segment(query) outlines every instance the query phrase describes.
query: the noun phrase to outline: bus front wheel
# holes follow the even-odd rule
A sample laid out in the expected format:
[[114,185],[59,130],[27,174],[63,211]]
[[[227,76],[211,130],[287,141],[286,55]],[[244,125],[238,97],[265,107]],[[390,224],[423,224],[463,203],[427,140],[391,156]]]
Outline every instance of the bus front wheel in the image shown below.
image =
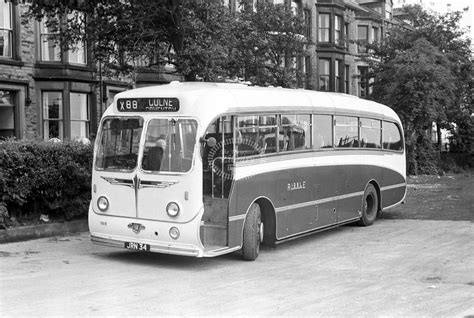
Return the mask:
[[364,195],[362,203],[362,210],[361,217],[358,224],[362,226],[368,226],[372,225],[376,218],[378,210],[378,197],[377,192],[375,188],[372,184],[369,184],[364,191]]
[[260,207],[257,203],[253,203],[251,206],[244,222],[243,237],[242,256],[244,260],[252,261],[256,259],[259,253],[261,238],[263,235],[263,224],[261,220],[261,212]]

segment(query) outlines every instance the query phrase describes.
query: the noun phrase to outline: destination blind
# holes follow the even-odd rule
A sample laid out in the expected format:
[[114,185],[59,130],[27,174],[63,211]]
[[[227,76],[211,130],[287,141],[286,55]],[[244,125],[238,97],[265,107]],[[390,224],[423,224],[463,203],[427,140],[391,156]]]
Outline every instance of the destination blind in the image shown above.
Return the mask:
[[117,101],[117,108],[119,112],[175,112],[179,111],[179,100],[176,98],[119,98]]

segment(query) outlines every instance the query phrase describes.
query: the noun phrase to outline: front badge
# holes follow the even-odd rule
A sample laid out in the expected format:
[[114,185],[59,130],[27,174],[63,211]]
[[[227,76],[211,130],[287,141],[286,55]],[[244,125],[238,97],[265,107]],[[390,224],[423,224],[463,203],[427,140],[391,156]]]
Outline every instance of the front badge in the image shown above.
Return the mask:
[[129,225],[128,223],[128,228],[132,229],[132,230],[135,234],[139,234],[141,232],[139,231],[145,230],[145,226],[141,224],[137,223],[130,223]]

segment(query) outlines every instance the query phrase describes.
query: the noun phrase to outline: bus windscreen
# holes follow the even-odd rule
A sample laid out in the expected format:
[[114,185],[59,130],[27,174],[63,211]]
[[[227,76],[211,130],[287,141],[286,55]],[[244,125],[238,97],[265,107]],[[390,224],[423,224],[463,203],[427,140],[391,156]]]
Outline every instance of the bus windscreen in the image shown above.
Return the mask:
[[184,119],[158,118],[150,120],[147,126],[142,164],[141,166],[143,170],[153,172],[186,172],[191,169],[194,149],[196,138],[197,124],[196,120]]
[[101,134],[97,150],[96,168],[100,170],[127,171],[135,169],[137,165],[139,146],[141,136],[143,127],[143,119],[139,118],[106,118],[102,124]]

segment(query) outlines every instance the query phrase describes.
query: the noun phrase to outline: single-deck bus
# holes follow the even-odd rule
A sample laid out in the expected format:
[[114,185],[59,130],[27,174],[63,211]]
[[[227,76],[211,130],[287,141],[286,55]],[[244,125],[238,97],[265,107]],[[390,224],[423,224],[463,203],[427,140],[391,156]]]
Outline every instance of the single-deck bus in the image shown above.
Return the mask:
[[118,94],[103,115],[95,144],[92,183],[92,198],[89,210],[89,226],[93,243],[135,250],[201,257],[211,257],[240,250],[244,260],[254,260],[258,255],[261,243],[271,245],[304,235],[354,222],[364,226],[371,226],[379,212],[402,202],[406,194],[405,151],[402,126],[396,113],[389,107],[349,95],[293,89],[250,87],[242,84],[174,82],[166,85],[135,89]]

